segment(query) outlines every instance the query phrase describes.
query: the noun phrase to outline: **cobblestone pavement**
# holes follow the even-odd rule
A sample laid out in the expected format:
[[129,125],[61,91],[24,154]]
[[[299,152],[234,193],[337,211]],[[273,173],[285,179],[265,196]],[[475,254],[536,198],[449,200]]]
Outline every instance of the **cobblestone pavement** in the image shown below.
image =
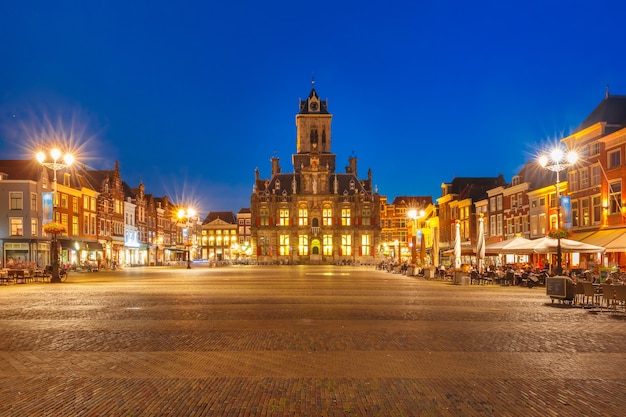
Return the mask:
[[245,266],[221,268],[134,268],[110,272],[72,274],[65,284],[16,284],[0,287],[0,416],[624,416],[626,412],[626,313],[584,309],[551,303],[544,289],[491,286],[462,286],[387,273],[364,267]]

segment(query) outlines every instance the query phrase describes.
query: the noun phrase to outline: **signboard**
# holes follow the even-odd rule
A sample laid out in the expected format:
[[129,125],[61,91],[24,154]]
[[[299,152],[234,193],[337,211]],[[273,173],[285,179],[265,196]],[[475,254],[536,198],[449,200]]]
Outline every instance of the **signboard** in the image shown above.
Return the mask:
[[562,228],[565,229],[571,230],[572,226],[571,196],[560,196],[560,203],[562,219],[563,219],[562,224]]
[[572,300],[574,296],[573,286],[573,282],[569,277],[561,276],[557,276],[553,277],[548,277],[546,280],[546,294],[552,298],[564,300]]
[[53,221],[53,192],[43,192],[42,195],[42,213],[43,211],[42,225],[45,225]]

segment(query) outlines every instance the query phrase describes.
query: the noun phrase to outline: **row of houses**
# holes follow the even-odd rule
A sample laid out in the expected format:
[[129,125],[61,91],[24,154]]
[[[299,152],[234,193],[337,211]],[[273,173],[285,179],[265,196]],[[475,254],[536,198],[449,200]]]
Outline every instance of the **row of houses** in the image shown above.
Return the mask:
[[[607,248],[604,254],[570,255],[568,262],[571,267],[592,268],[598,266],[626,267],[626,212],[623,185],[626,180],[626,96],[609,95],[608,91],[605,97],[571,134],[561,140],[559,145],[564,149],[575,151],[579,157],[576,162],[559,173],[545,169],[535,160],[528,161],[508,184],[501,175],[488,178],[456,178],[442,184],[441,196],[433,201],[429,197],[399,196],[388,204],[385,199],[381,204],[382,241],[392,255],[403,257],[415,256],[415,244],[411,232],[424,236],[429,255],[437,263],[450,262],[449,252],[454,245],[457,222],[460,226],[462,249],[466,262],[470,262],[476,251],[479,223],[483,221],[487,245],[519,236],[531,239],[542,237],[557,229],[568,229],[572,239]],[[415,209],[423,215],[413,220],[407,213]],[[567,198],[568,206],[562,206],[562,196]],[[555,261],[547,257],[546,262]]]
[[[57,237],[62,265],[78,267],[113,267],[117,265],[163,265],[190,260],[229,257],[233,244],[238,243],[237,231],[230,226],[236,221],[231,213],[212,213],[204,219],[179,203],[173,202],[166,196],[160,197],[147,193],[142,182],[134,189],[121,179],[119,161],[113,170],[89,170],[82,166],[70,166],[59,172],[54,185],[55,172],[33,160],[0,160],[0,235],[1,265],[8,267],[44,266],[50,264],[52,237],[44,232],[43,224],[46,218],[44,196],[51,193],[55,184],[54,221],[63,225],[66,230]],[[241,237],[245,237],[246,223],[250,223],[249,211],[243,210],[238,214],[241,218]],[[221,224],[229,224],[225,231]]]
[[[337,170],[336,155],[332,153],[332,119],[327,100],[321,100],[313,85],[308,97],[300,102],[296,120],[296,151],[292,156],[292,172],[283,172],[278,156],[271,158],[271,177],[261,178],[257,169],[249,207],[237,211],[211,212],[205,218],[187,211],[185,205],[146,193],[143,183],[132,189],[121,178],[118,162],[111,171],[90,170],[77,165],[60,172],[54,219],[68,230],[60,238],[62,263],[79,265],[90,263],[104,264],[157,265],[194,260],[214,261],[244,259],[262,263],[336,263],[340,262],[377,263],[386,258],[411,260],[436,264],[449,262],[446,256],[454,244],[457,223],[460,231],[463,253],[469,261],[476,248],[479,222],[484,224],[487,244],[521,236],[531,239],[541,237],[564,225],[571,230],[572,238],[607,248],[602,257],[592,254],[573,260],[583,268],[603,263],[626,266],[626,214],[622,185],[626,177],[626,96],[607,95],[573,133],[561,140],[561,147],[578,151],[579,161],[562,172],[547,171],[535,161],[528,161],[508,183],[502,175],[477,178],[456,178],[441,184],[441,196],[398,196],[391,202],[374,187],[371,168],[364,179],[358,176],[357,157],[350,156],[344,173]],[[43,232],[44,207],[41,196],[51,191],[52,170],[34,161],[0,161],[0,244],[3,264],[20,263],[43,265],[49,263],[51,238]],[[561,211],[560,196],[568,196],[569,206]]]

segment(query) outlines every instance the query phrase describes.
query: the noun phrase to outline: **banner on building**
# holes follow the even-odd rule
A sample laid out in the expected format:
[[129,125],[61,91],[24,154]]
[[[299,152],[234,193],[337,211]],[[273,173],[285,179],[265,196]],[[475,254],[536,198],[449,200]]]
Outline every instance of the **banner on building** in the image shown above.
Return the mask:
[[572,219],[571,200],[571,196],[560,196],[560,202],[562,221],[562,228],[565,229],[571,230],[572,226]]
[[53,221],[53,192],[43,192],[42,195],[42,210],[43,214],[42,225],[45,225]]

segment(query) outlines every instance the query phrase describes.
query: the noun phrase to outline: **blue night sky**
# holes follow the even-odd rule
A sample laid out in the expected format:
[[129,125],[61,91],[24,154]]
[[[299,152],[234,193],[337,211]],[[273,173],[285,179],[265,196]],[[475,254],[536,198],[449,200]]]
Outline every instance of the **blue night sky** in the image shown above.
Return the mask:
[[351,154],[358,158],[358,177],[365,178],[370,167],[379,192],[391,200],[398,195],[440,195],[440,185],[458,176],[495,176],[502,173],[507,181],[542,148],[569,134],[603,100],[607,83],[612,94],[626,95],[625,1],[410,1],[385,3],[368,1],[102,1],[23,1],[3,2],[0,23],[0,159],[34,159],[34,148],[53,137],[62,137],[77,154],[79,161],[95,169],[112,169],[118,159],[123,179],[133,188],[142,180],[149,193],[196,205],[199,211],[235,211],[248,206],[256,166],[264,179],[270,177],[272,155],[279,156],[283,172],[291,172],[296,143],[295,117],[299,98],[307,98],[314,75],[316,89],[333,115],[332,144],[338,167],[345,167]]

